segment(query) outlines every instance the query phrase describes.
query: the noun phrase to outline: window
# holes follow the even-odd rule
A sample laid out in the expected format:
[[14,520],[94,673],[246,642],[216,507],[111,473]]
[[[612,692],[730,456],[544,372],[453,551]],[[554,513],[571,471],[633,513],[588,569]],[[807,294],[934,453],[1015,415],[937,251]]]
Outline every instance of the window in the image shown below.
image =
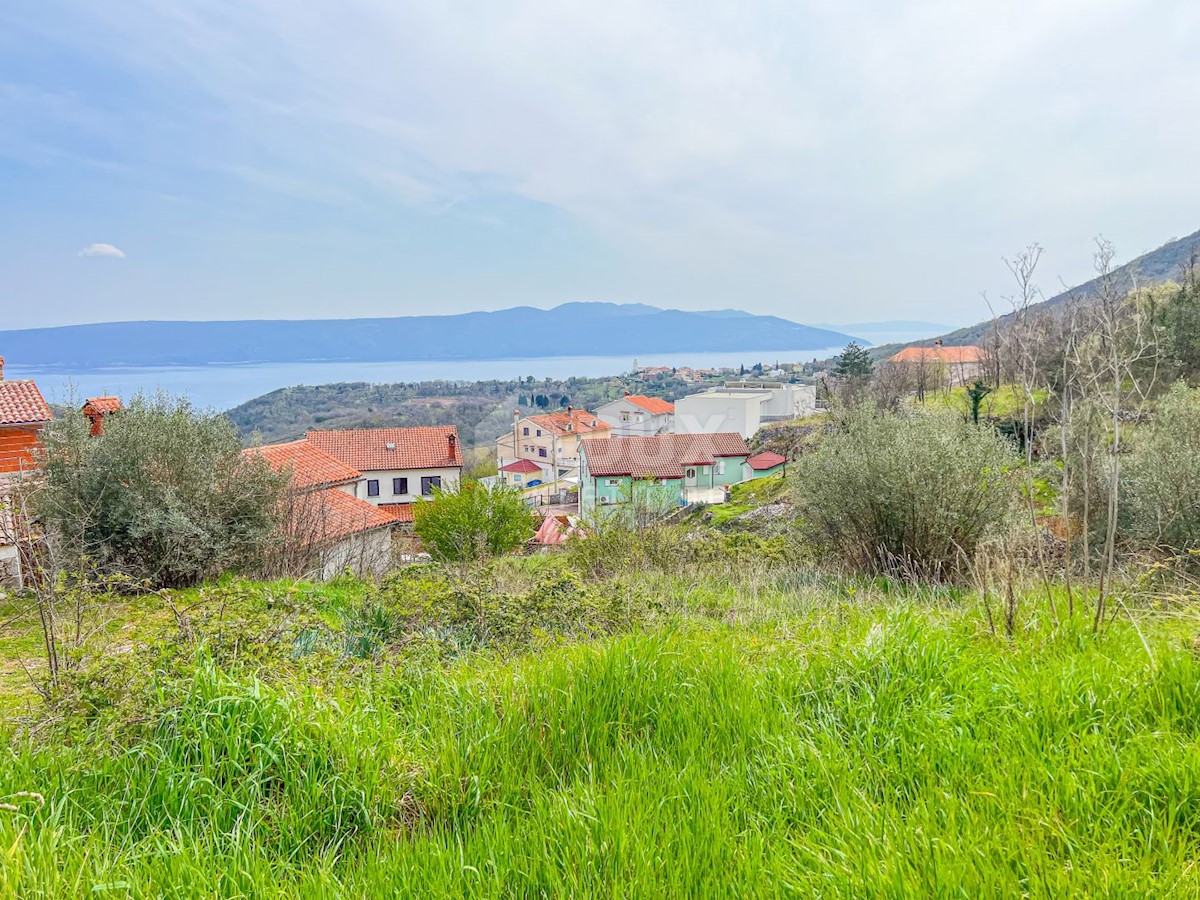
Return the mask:
[[695,479],[697,473],[695,468],[688,468],[686,471],[686,477],[689,479]]
[[622,422],[630,422],[630,413],[626,412],[622,412],[620,418]]
[[606,481],[607,486],[616,487],[614,486],[619,486],[619,479],[615,478],[608,478]]
[[513,482],[519,484],[522,480],[522,476],[518,473],[512,474]]
[[421,479],[421,494],[426,497],[431,496],[435,487],[440,488],[442,481],[441,476],[423,476]]
[[541,435],[542,437],[542,433],[541,429],[536,429],[536,436],[540,437]]
[[539,457],[543,458],[547,457],[547,452],[546,448],[542,447],[538,449],[538,453]]
[[523,427],[522,432],[523,436],[528,436],[530,432],[528,427]]
[[408,493],[408,479],[405,477],[397,477],[393,479],[393,495],[403,495]]
[[367,481],[367,493],[368,497],[378,497],[380,492],[379,480],[375,479]]
[[714,471],[716,475],[721,475],[725,474],[725,464],[724,460],[717,460],[714,466]]

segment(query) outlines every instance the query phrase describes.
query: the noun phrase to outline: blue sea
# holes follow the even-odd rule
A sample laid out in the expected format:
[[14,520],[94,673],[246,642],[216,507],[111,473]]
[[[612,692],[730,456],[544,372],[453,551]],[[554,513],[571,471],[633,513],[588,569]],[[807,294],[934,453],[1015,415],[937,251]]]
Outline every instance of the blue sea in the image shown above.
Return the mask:
[[[197,406],[224,410],[283,387],[348,382],[392,383],[434,380],[471,381],[528,377],[541,378],[594,377],[627,373],[637,365],[687,366],[701,368],[752,366],[756,363],[801,362],[827,358],[840,352],[842,347],[802,350],[650,354],[636,358],[608,356],[570,356],[517,359],[373,362],[314,362],[106,369],[36,368],[18,366],[19,347],[7,347],[6,378],[34,378],[49,402],[62,403],[75,398],[110,394],[123,397],[160,390],[189,397]],[[923,335],[873,335],[877,343],[913,340]]]

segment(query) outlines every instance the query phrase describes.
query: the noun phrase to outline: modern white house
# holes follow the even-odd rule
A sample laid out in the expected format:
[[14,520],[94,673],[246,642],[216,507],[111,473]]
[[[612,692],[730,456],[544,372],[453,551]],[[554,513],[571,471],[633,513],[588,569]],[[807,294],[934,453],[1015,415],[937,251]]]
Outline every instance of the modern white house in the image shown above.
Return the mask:
[[596,416],[610,426],[614,437],[637,436],[648,436],[673,432],[674,425],[674,404],[660,398],[632,394],[626,391],[624,396],[596,407]]
[[681,398],[675,403],[674,430],[680,434],[709,434],[725,432],[735,432],[748,439],[754,435],[764,422],[792,419],[810,415],[816,408],[815,386],[776,382],[729,381],[722,387]]

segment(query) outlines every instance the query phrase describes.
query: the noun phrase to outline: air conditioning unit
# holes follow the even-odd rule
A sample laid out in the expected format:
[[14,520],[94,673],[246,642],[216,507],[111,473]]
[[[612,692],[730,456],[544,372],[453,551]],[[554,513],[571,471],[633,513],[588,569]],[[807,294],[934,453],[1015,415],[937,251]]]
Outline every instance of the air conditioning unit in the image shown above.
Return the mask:
[[599,503],[602,505],[611,505],[613,502],[612,498],[607,496],[601,496],[599,499]]

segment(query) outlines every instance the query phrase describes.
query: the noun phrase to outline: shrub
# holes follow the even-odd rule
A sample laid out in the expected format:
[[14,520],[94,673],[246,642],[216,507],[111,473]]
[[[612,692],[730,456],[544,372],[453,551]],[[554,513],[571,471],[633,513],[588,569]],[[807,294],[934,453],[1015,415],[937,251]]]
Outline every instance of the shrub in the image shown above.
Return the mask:
[[1200,389],[1190,389],[1180,381],[1161,399],[1154,422],[1135,436],[1129,456],[1124,464],[1124,520],[1122,533],[1129,540],[1140,546],[1184,550],[1200,541]]
[[924,414],[893,415],[868,407],[847,412],[820,441],[815,451],[801,458],[794,466],[794,490],[804,530],[817,547],[831,553],[850,566],[871,572],[894,571],[921,577],[946,577],[971,560],[982,538],[1008,514],[1015,493],[1008,471],[1015,460],[1011,446],[989,429],[976,427],[955,417]]
[[414,529],[431,555],[438,560],[460,562],[477,560],[509,552],[522,545],[536,534],[536,519],[519,492],[500,486],[490,488],[467,480],[455,489],[435,489],[433,500],[414,507]]
[[228,571],[254,569],[279,531],[286,478],[272,471],[263,460],[244,455],[238,434],[224,416],[194,409],[188,401],[161,394],[151,399],[138,395],[124,411],[106,418],[103,435],[89,436],[87,421],[80,415],[67,415],[49,424],[42,432],[41,468],[44,475],[31,498],[38,518],[46,528],[60,565],[76,571],[95,569],[103,573],[120,573],[156,587],[183,587]]

